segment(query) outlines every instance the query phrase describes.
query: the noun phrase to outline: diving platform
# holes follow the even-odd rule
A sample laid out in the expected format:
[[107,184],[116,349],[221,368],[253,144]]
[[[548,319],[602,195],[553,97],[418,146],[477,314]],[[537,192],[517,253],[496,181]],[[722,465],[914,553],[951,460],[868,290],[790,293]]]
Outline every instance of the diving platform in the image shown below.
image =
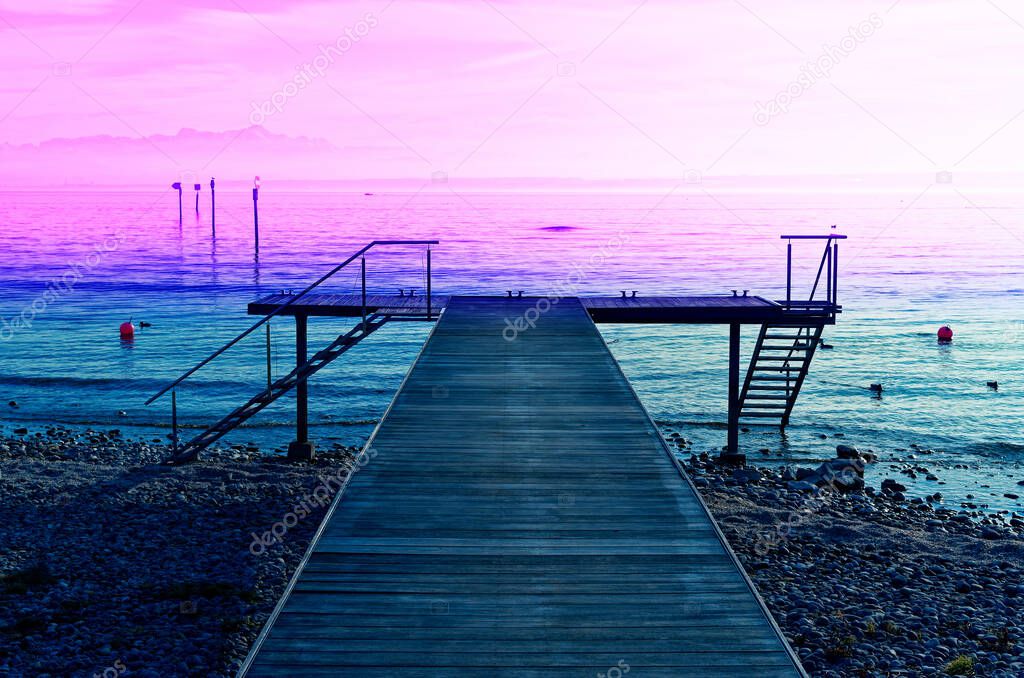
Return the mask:
[[[758,324],[781,321],[788,317],[784,304],[761,297],[738,295],[579,297],[579,302],[596,323],[704,324]],[[249,315],[263,316],[285,305],[280,315],[316,317],[360,317],[364,314],[385,312],[427,313],[427,297],[411,296],[404,291],[391,295],[367,295],[365,308],[360,294],[309,294],[290,304],[294,295],[283,293],[269,295],[249,304]],[[530,299],[533,305],[558,304],[562,297],[516,296],[510,298]],[[431,313],[438,313],[446,307],[451,297],[433,295],[430,300]]]
[[[530,317],[536,298],[452,296],[444,299],[441,316],[361,455],[365,462],[336,497],[303,560],[244,663],[239,676],[480,677],[546,677],[626,674],[661,677],[753,675],[766,678],[806,675],[699,496],[608,349],[584,300],[564,297],[511,340],[502,335],[509,318]],[[389,299],[370,312],[372,316],[393,307]]]

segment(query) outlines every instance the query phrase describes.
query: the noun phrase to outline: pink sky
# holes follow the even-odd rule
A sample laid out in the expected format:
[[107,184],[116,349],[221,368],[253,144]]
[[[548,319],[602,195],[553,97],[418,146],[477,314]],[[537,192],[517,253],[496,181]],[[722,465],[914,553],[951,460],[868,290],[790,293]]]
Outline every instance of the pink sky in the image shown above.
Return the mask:
[[[1019,171],[1024,131],[1024,8],[1007,0],[806,1],[802,0],[654,0],[635,2],[501,0],[329,2],[250,0],[209,1],[0,0],[0,143],[24,144],[60,137],[175,135],[182,127],[223,133],[253,124],[252,106],[270,100],[329,44],[343,47],[294,93],[276,98],[281,107],[259,121],[269,132],[326,139],[335,148],[348,177],[423,177],[440,170],[454,177],[683,177],[689,172],[707,175],[819,173]],[[826,76],[805,69],[812,61],[829,68]],[[786,111],[758,107],[779,98]],[[155,152],[152,163],[174,165]]]

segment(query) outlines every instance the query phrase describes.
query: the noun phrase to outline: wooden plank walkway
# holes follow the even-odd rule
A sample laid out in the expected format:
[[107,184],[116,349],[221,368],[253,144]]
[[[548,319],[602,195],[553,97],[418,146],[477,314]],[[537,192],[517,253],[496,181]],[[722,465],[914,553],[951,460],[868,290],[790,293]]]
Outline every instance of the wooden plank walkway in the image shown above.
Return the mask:
[[537,300],[454,296],[369,443],[372,457],[332,507],[300,569],[246,662],[241,675],[399,677],[596,676],[624,663],[638,676],[800,676],[802,670],[732,555],[702,502],[682,473],[579,300],[564,299],[512,342],[501,337],[507,322],[531,309]]

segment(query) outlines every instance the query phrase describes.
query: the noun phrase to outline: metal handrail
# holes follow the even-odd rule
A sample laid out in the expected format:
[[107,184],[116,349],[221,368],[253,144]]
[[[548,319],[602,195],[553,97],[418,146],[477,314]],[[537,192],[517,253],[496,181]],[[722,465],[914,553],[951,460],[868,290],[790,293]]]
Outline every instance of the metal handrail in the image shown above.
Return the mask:
[[[787,257],[786,296],[785,305],[788,310],[795,306],[812,304],[824,271],[826,277],[826,300],[824,304],[825,308],[837,309],[838,265],[838,240],[845,240],[848,236],[832,233],[822,235],[788,234],[779,237],[787,240]],[[826,240],[826,244],[808,301],[792,301],[792,242],[794,240]]]
[[[296,295],[292,296],[288,301],[280,305],[247,329],[147,400],[145,404],[149,405],[180,384],[203,367],[211,362],[227,350],[304,296],[333,276],[343,268],[362,256],[375,246],[414,245],[434,245],[439,244],[439,240],[375,240],[362,248]],[[363,272],[363,298],[365,307],[365,266]]]

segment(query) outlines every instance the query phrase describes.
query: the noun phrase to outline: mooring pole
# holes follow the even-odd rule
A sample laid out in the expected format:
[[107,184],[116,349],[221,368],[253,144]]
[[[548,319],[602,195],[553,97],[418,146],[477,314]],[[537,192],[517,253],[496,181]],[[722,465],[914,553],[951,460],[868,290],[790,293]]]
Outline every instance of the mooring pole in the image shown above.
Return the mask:
[[199,202],[200,196],[201,184],[195,182],[194,186],[195,194],[195,208],[196,216],[199,217]]
[[259,187],[258,180],[252,192],[254,215],[255,255],[258,259],[259,251],[259,234],[258,211],[258,199]]
[[215,227],[216,229],[215,220],[215,180],[211,177],[210,183],[211,199],[211,224],[212,232],[215,236]]
[[182,211],[182,186],[180,182],[174,182],[171,188],[177,190],[178,194],[179,202],[179,225],[181,225],[183,220]]
[[720,457],[723,462],[734,464],[745,464],[745,455],[739,453],[738,437],[740,404],[739,397],[740,347],[740,333],[741,325],[737,323],[730,323],[729,347],[728,422],[727,447]]
[[432,303],[431,300],[432,289],[431,270],[431,250],[428,244],[426,255],[426,303],[427,317],[428,321],[432,317],[431,308]]
[[[289,445],[288,456],[289,460],[308,460],[313,458],[313,445],[308,439],[308,382],[306,376],[299,376],[296,385],[296,440]],[[300,314],[296,314],[296,368],[302,368],[307,362],[307,316]]]

